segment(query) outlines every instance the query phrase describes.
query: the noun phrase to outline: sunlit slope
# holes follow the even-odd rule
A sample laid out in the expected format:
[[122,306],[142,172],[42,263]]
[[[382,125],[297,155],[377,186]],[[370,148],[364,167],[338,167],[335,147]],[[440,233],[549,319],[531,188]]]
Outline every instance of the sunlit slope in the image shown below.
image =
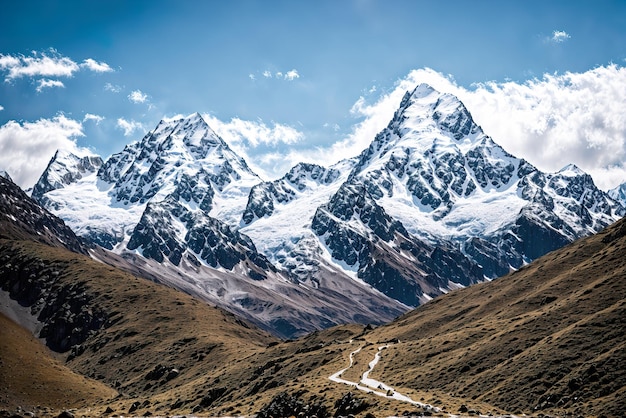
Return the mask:
[[439,391],[463,400],[489,403],[510,412],[537,412],[562,413],[569,411],[585,415],[621,415],[626,407],[626,253],[626,221],[622,220],[600,233],[550,253],[518,271],[489,283],[481,284],[440,297],[386,326],[377,329],[366,337],[374,342],[399,339],[400,343],[390,346],[376,374],[378,379],[403,388]]
[[0,398],[0,409],[12,409],[21,406],[24,410],[32,412],[35,407],[44,405],[49,408],[60,409],[79,407],[88,407],[103,400],[115,397],[117,392],[104,384],[84,377],[72,371],[53,357],[47,348],[27,331],[0,313],[0,386],[4,395]]

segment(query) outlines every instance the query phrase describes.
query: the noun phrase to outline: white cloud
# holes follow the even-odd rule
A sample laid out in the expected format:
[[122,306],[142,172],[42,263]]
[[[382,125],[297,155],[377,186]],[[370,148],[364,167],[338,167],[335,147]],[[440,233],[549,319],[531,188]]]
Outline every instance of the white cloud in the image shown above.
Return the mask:
[[112,72],[113,70],[107,63],[103,62],[98,62],[91,58],[89,58],[84,60],[82,64],[80,66],[88,69],[95,72]]
[[118,85],[114,85],[108,82],[104,85],[104,90],[109,91],[115,93],[119,93],[121,92],[123,88],[122,87]]
[[556,30],[554,31],[553,32],[552,37],[549,38],[550,41],[556,43],[561,43],[571,38],[571,37],[567,32],[563,31]]
[[469,89],[457,85],[453,78],[427,68],[413,71],[406,77],[397,82],[395,89],[379,98],[377,102],[369,104],[361,97],[351,109],[354,114],[365,118],[342,144],[346,150],[363,149],[391,119],[405,91],[412,90],[417,84],[424,82],[443,92],[455,94],[466,106],[478,124],[482,126],[485,132],[512,154],[523,158],[544,171],[556,171],[569,163],[574,163],[592,175],[597,185],[605,190],[626,181],[626,117],[619,103],[626,103],[626,69],[612,64],[580,73],[550,74],[521,83],[510,81],[500,83],[494,82],[478,84]]
[[101,116],[89,113],[86,113],[83,119],[83,122],[90,121],[92,121],[96,123],[96,125],[97,125],[106,118],[102,117],[104,116]]
[[123,118],[118,118],[116,126],[124,131],[124,136],[131,136],[134,132],[138,130],[143,132],[145,129],[141,123],[134,120],[129,121]]
[[33,56],[16,55],[18,56],[4,55],[0,54],[0,68],[9,71],[4,81],[9,81],[23,77],[71,77],[75,72],[79,70],[79,65],[69,58],[60,55],[53,49],[43,53],[33,52]]
[[38,85],[36,89],[37,92],[41,92],[44,88],[49,88],[56,87],[63,88],[65,87],[64,83],[59,80],[44,79],[40,79],[39,81],[38,79]]
[[0,54],[0,71],[6,73],[5,78],[5,82],[9,82],[24,77],[38,79],[37,91],[40,92],[45,88],[52,87],[65,87],[61,81],[50,79],[50,77],[71,77],[82,68],[97,72],[104,72],[113,71],[109,65],[103,62],[98,62],[90,58],[85,59],[82,64],[78,64],[70,58],[61,55],[54,49],[50,49],[44,52],[33,51],[31,56],[20,55],[8,55]]
[[284,77],[286,80],[291,81],[300,77],[300,76],[297,70],[293,69],[292,69],[285,74]]
[[75,139],[84,135],[81,123],[75,120],[70,119],[61,114],[51,119],[40,119],[35,122],[22,122],[10,121],[0,127],[0,169],[6,170],[17,184],[24,188],[32,187],[36,182],[57,150],[64,149],[79,155],[92,154],[87,149],[78,147]]
[[203,115],[203,117],[216,133],[226,140],[230,144],[238,144],[246,148],[251,147],[256,147],[262,144],[273,146],[280,144],[294,144],[302,140],[304,136],[301,132],[290,126],[273,122],[271,127],[260,121],[248,121],[237,118],[233,118],[228,122],[224,122],[209,114]]
[[20,59],[14,56],[8,55],[0,54],[0,69],[4,69],[2,70],[8,69],[19,66],[21,64]]
[[[280,71],[273,72],[267,69],[259,73],[257,70],[257,74],[260,74],[264,79],[270,79],[292,81],[301,77],[299,73],[295,68],[286,72]],[[249,77],[252,81],[257,79],[256,75],[251,73]]]
[[4,108],[1,104],[0,107],[0,111],[4,110]]
[[145,103],[147,99],[148,96],[140,90],[133,90],[128,96],[128,98],[131,102],[136,103]]

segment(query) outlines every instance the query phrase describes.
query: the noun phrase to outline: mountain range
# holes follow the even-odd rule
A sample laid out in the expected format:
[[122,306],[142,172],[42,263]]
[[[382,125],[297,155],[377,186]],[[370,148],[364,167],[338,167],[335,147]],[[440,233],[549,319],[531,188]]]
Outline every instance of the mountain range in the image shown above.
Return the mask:
[[[245,320],[174,289],[138,277],[93,259],[95,254],[63,221],[38,205],[10,180],[0,176],[0,395],[0,416],[70,417],[75,416],[202,416],[315,417],[442,416],[622,416],[626,410],[625,338],[626,296],[626,220],[622,219],[602,231],[556,250],[501,278],[448,292],[382,326],[341,325],[308,334],[296,340],[280,340]],[[16,323],[28,328],[38,339]]]
[[147,136],[104,161],[96,156],[79,157],[59,150],[33,189],[32,197],[67,223],[81,238],[92,244],[90,256],[184,291],[244,317],[280,337],[289,338],[344,322],[383,324],[406,311],[454,289],[497,278],[575,240],[596,233],[626,214],[618,193],[608,194],[596,188],[591,177],[572,164],[555,173],[544,173],[525,160],[512,156],[485,134],[459,99],[423,84],[406,93],[390,122],[361,154],[329,167],[300,163],[278,180],[264,182],[208,125],[199,114],[160,122]]

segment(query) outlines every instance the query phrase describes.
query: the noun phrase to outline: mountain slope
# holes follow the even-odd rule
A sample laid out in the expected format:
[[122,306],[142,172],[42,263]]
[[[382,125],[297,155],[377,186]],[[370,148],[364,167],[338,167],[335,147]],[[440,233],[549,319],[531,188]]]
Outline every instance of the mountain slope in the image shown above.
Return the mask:
[[614,199],[619,202],[624,206],[626,207],[626,183],[624,183],[609,191],[608,194]]
[[60,409],[66,409],[80,407],[88,407],[114,397],[118,393],[109,387],[72,371],[59,361],[54,359],[43,345],[26,330],[20,327],[0,312],[0,385],[3,395],[0,399],[0,410],[14,410],[18,407],[25,411],[32,412],[39,416],[47,412],[47,408]]
[[[54,407],[92,407],[87,403],[94,402],[104,408],[95,398],[102,395],[106,402],[115,402],[109,398],[117,391],[126,394],[118,400],[128,408],[126,399],[159,396],[164,408],[170,409],[176,400],[170,392],[177,387],[276,341],[273,337],[225,311],[208,305],[170,288],[137,278],[63,247],[60,237],[41,239],[41,231],[66,231],[50,227],[55,223],[63,226],[62,221],[47,213],[48,223],[28,224],[37,205],[15,185],[0,177],[2,202],[7,201],[19,208],[29,207],[28,211],[19,210],[13,214],[3,212],[0,242],[0,288],[23,306],[27,306],[40,324],[38,337],[44,339],[49,347],[59,353],[73,371],[100,381],[99,385],[90,384],[82,389],[71,386],[76,379],[46,358],[46,353],[23,341],[16,341],[20,334],[2,326],[4,356],[8,355],[12,347],[19,346],[26,350],[24,359],[33,354],[30,350],[38,349],[44,358],[32,364],[34,375],[41,375],[43,380],[32,381],[24,387],[21,400],[26,404]],[[71,392],[63,396],[52,390],[45,397],[38,388],[48,383],[47,376],[68,375],[65,388]],[[21,379],[12,367],[3,371],[3,381],[11,388]],[[15,360],[2,357],[3,365],[13,365]]]
[[12,182],[9,177],[0,176],[0,239],[22,237],[32,239],[45,244],[58,247],[63,247],[75,252],[86,254],[87,250],[80,240],[64,222],[43,208],[24,193],[21,188]]
[[344,160],[329,168],[325,168],[318,165],[301,163],[296,165],[283,177],[272,182],[265,182],[258,184],[252,188],[241,222],[241,231],[248,235],[259,245],[259,249],[278,267],[288,272],[302,281],[318,286],[323,278],[319,273],[324,264],[323,250],[311,228],[311,222],[318,207],[328,201],[346,179],[355,162],[354,160]]
[[492,282],[481,284],[445,295],[368,334],[366,339],[370,341],[388,341],[393,338],[400,340],[386,350],[384,363],[376,378],[408,391],[450,393],[461,403],[484,402],[514,413],[542,412],[561,415],[568,411],[588,416],[601,415],[618,416],[626,409],[626,375],[622,366],[626,358],[626,280],[626,221],[622,220],[596,235],[581,240],[544,256],[518,271]]

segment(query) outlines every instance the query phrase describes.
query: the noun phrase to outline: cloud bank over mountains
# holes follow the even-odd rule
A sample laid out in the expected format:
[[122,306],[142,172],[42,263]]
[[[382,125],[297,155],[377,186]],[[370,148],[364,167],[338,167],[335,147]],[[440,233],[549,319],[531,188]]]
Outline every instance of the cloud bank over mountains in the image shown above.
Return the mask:
[[[267,180],[280,177],[298,162],[309,162],[327,165],[359,154],[390,121],[405,92],[420,83],[427,83],[438,90],[458,96],[487,134],[512,154],[524,158],[544,171],[555,171],[572,162],[591,174],[599,187],[606,190],[626,181],[626,119],[621,104],[626,103],[626,68],[611,63],[582,73],[547,74],[530,80],[478,83],[467,87],[459,85],[452,76],[427,68],[413,70],[389,88],[381,85],[370,89],[367,96],[360,97],[346,113],[354,118],[353,128],[339,141],[326,145],[309,138],[302,128],[273,121],[269,123],[259,120],[244,120],[235,116],[227,122],[207,113],[203,115],[216,132],[250,163],[251,167]],[[85,135],[83,123],[98,124],[104,120],[98,115],[86,113],[80,120],[61,114],[49,119],[40,119],[35,122],[11,121],[0,127],[0,168],[5,169],[23,187],[32,186],[58,147],[84,153],[89,151],[78,146],[76,140]],[[35,54],[31,57],[0,55],[0,67],[5,73],[5,80],[25,76],[35,77],[69,76],[83,68],[93,71],[113,71],[107,64],[86,58],[81,64],[52,52],[47,55]],[[119,134],[138,141],[151,126],[142,121],[120,115],[115,121]],[[133,90],[127,99],[134,103],[146,103],[148,95],[140,90]],[[284,80],[300,77],[294,70],[280,75]],[[40,88],[64,87],[42,79]],[[104,88],[110,91],[117,86],[107,83]],[[260,77],[278,77],[278,73],[269,73]]]

